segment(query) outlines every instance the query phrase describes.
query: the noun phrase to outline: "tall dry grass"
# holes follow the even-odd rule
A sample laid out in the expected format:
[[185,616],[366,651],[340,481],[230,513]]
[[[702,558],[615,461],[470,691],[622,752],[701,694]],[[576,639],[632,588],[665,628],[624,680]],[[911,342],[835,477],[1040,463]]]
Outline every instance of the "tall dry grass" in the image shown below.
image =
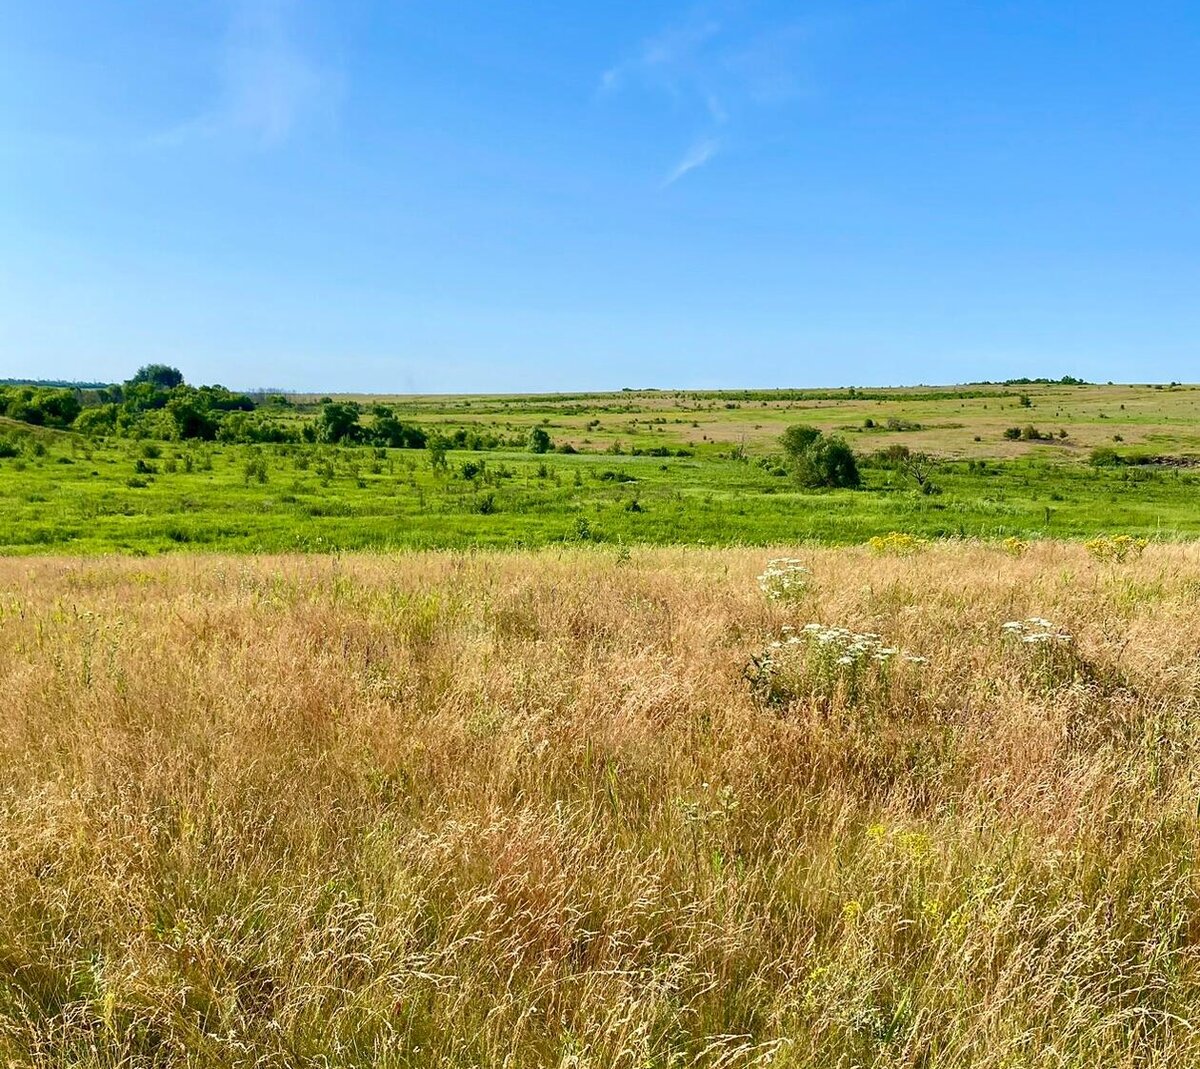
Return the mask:
[[[1153,546],[1137,561],[1105,566],[1077,547],[1045,544],[1017,559],[984,547],[937,548],[899,559],[853,550],[808,551],[817,591],[799,606],[768,603],[754,583],[768,555],[745,550],[569,551],[516,555],[234,559],[230,558],[0,561],[0,1051],[11,1065],[516,1066],[1183,1066],[1200,1064],[1197,883],[1197,718],[1200,711],[1200,551]],[[782,629],[814,619],[870,631],[930,661],[915,677],[854,698],[819,685],[800,661],[774,705],[755,697],[744,670]],[[998,631],[1005,619],[1044,615],[1077,636],[1069,672],[1051,672]]]

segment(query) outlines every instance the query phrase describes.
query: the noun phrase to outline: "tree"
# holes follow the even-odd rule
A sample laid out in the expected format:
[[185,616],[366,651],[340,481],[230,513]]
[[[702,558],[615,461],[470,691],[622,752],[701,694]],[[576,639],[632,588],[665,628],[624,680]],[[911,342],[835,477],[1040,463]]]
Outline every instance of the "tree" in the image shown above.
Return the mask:
[[357,404],[349,402],[347,403],[329,403],[324,405],[319,418],[317,435],[320,441],[328,443],[337,443],[347,440],[353,440],[359,435],[359,409]]
[[905,475],[912,479],[922,491],[930,492],[927,488],[932,487],[931,477],[937,468],[937,460],[925,452],[914,452],[904,445],[896,444],[884,451],[883,458],[892,464]]
[[447,453],[451,444],[448,438],[440,432],[435,432],[427,438],[426,445],[429,455],[431,469],[436,472],[444,472],[447,467]]
[[807,452],[806,485],[836,488],[858,488],[861,484],[861,478],[854,453],[842,437],[820,437]]
[[552,441],[550,436],[544,428],[540,427],[535,427],[530,431],[529,438],[529,445],[530,451],[536,454],[543,454],[549,452],[552,446]]
[[216,437],[220,425],[203,404],[198,395],[186,396],[188,391],[182,391],[186,395],[173,397],[167,405],[167,409],[174,421],[178,432],[178,437],[182,439],[194,439],[211,440]]
[[815,427],[800,424],[789,426],[784,432],[781,439],[782,448],[789,462],[796,463],[803,455],[821,436],[821,431]]
[[394,448],[416,449],[423,448],[426,444],[426,434],[419,426],[407,424],[399,420],[389,412],[389,414],[376,417],[369,430],[370,440],[378,445]]
[[83,405],[72,390],[52,390],[39,390],[35,395],[45,415],[46,425],[60,427],[70,426],[79,414]]
[[176,368],[162,364],[150,364],[141,367],[129,381],[130,384],[146,383],[164,389],[172,389],[182,384],[184,380],[182,373]]

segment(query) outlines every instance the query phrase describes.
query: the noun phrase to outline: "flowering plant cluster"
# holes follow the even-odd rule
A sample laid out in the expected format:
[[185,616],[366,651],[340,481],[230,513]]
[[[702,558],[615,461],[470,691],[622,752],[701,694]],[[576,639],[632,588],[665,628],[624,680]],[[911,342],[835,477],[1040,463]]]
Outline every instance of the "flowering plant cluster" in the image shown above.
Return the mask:
[[884,665],[897,656],[909,663],[926,664],[926,658],[905,653],[897,648],[883,645],[882,638],[879,634],[871,632],[858,633],[842,627],[830,627],[817,623],[809,623],[802,629],[800,641],[808,643],[810,649],[820,653],[838,667],[850,667],[868,660]]
[[747,676],[760,698],[772,705],[785,704],[805,692],[828,699],[839,693],[852,704],[872,693],[883,696],[889,684],[889,668],[895,662],[914,667],[926,664],[926,659],[885,644],[881,636],[872,632],[856,632],[847,628],[811,623],[798,630],[786,625],[782,630],[783,637],[769,643],[759,656],[752,657]]
[[1043,617],[1034,616],[1021,620],[1008,621],[1001,626],[1002,634],[1015,646],[1020,649],[1028,665],[1047,687],[1052,688],[1074,680],[1086,666],[1076,652],[1073,635]]
[[868,544],[873,552],[884,555],[906,556],[916,553],[927,545],[926,539],[907,533],[893,531],[886,535],[870,537]]
[[812,574],[799,559],[792,558],[777,558],[768,561],[766,568],[758,578],[759,588],[768,599],[776,601],[794,601],[808,592],[812,584]]
[[1047,643],[1070,644],[1073,640],[1071,634],[1058,629],[1051,621],[1041,617],[1031,617],[1020,621],[1009,621],[1003,624],[1001,630],[1005,635],[1028,645],[1038,645]]
[[1110,537],[1101,536],[1087,541],[1084,546],[1090,554],[1097,559],[1107,563],[1123,563],[1127,558],[1140,556],[1149,543],[1146,538],[1135,538],[1129,535],[1122,534]]

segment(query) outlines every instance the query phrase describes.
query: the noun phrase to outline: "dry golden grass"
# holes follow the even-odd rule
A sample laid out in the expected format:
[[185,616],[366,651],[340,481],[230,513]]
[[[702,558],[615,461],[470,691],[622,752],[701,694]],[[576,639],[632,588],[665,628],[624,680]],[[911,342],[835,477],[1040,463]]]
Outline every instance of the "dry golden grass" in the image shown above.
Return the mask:
[[[0,1058],[17,1065],[514,1066],[1182,1066],[1200,1064],[1197,884],[1197,717],[1200,712],[1200,549],[1154,546],[1119,567],[1092,560],[1081,547],[1039,543],[1017,557],[986,546],[935,547],[897,558],[858,550],[805,551],[817,589],[799,606],[767,602],[754,582],[769,554],[744,550],[568,551],[533,554],[0,561]],[[788,625],[814,619],[870,631],[930,661],[915,677],[854,699],[795,669],[790,704],[761,704],[743,675],[750,660]],[[1030,651],[1000,637],[1001,623],[1037,613],[1077,636],[1068,671],[1047,671]]]

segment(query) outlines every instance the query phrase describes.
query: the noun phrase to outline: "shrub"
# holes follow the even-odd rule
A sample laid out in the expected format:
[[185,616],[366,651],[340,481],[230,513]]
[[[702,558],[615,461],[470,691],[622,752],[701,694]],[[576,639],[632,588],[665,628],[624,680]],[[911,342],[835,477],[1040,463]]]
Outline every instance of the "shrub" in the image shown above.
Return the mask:
[[1089,457],[1089,464],[1098,467],[1114,467],[1121,466],[1124,462],[1122,456],[1113,448],[1109,446],[1101,446],[1093,449]]
[[801,485],[810,488],[828,487],[833,488],[856,488],[861,485],[861,477],[854,454],[842,438],[834,436],[826,437],[816,428],[805,425],[794,425],[787,428],[780,440],[793,475]]
[[813,445],[821,438],[822,432],[817,428],[807,425],[793,425],[786,428],[781,438],[781,445],[786,456],[793,462],[797,460]]
[[447,454],[451,443],[443,434],[436,432],[428,437],[426,444],[431,468],[436,472],[445,470],[447,466]]
[[336,443],[355,440],[360,433],[358,404],[353,403],[328,403],[323,406],[317,428],[317,436],[320,441],[328,443]]

